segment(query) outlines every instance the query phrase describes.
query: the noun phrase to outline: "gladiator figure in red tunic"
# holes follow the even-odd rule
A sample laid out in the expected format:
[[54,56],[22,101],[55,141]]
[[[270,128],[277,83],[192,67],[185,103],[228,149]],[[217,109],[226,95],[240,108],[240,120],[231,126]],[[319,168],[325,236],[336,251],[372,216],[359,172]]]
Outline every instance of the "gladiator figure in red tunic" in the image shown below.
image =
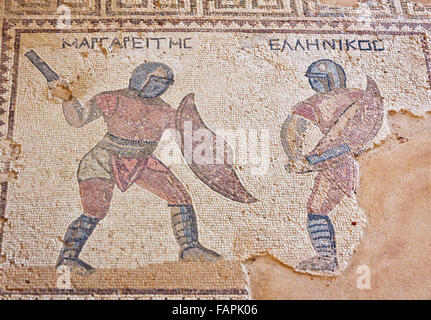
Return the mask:
[[[354,158],[365,151],[370,143],[376,135],[382,124],[383,114],[383,100],[374,80],[367,76],[367,86],[366,90],[346,88],[346,75],[341,66],[330,60],[325,59],[316,61],[309,66],[306,75],[312,88],[318,93],[293,107],[292,114],[288,116],[282,127],[281,134],[281,139],[284,150],[289,159],[286,169],[290,172],[302,173],[317,172],[311,194],[308,199],[307,208],[307,227],[316,255],[301,262],[295,269],[303,272],[335,274],[338,268],[335,231],[329,215],[344,197],[354,197],[358,180],[358,166]],[[323,136],[311,152],[304,155],[302,151],[306,129],[313,125],[317,126]]]
[[[191,93],[184,98],[178,109],[174,109],[160,97],[174,82],[173,70],[168,66],[158,62],[148,62],[137,67],[133,72],[127,88],[99,93],[86,104],[82,104],[69,91],[67,85],[59,80],[48,82],[52,95],[61,99],[65,118],[69,125],[79,128],[103,116],[107,129],[105,136],[81,159],[77,173],[83,210],[83,214],[71,223],[67,229],[64,239],[64,246],[57,260],[57,266],[65,265],[71,267],[75,272],[86,274],[94,272],[94,268],[79,258],[79,254],[96,226],[108,213],[115,186],[124,192],[134,183],[151,192],[167,202],[171,215],[172,226],[176,241],[180,248],[179,259],[185,261],[215,261],[221,258],[220,254],[203,246],[198,239],[197,221],[190,194],[174,173],[153,154],[164,131],[170,129],[177,129],[182,135],[181,149],[184,155],[184,121],[190,121],[196,130],[206,128],[198,114]],[[245,203],[249,203],[257,201],[243,187],[231,165],[225,162],[216,164],[198,163],[187,162],[197,177],[215,191],[232,200]],[[40,71],[46,74],[47,67],[34,52],[28,54]],[[59,77],[49,68],[51,76],[48,81]],[[190,148],[194,148],[197,142],[193,142]]]

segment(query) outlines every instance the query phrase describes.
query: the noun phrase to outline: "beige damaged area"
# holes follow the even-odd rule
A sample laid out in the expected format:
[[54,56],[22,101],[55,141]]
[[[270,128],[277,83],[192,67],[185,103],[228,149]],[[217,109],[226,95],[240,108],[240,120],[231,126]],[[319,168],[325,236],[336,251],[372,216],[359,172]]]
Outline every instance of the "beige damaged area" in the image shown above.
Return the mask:
[[[362,240],[346,270],[338,277],[317,277],[296,273],[269,255],[253,258],[244,263],[248,274],[251,299],[257,299],[431,299],[429,288],[431,284],[428,267],[431,263],[431,237],[428,231],[431,220],[429,213],[429,197],[431,193],[431,169],[430,165],[431,153],[430,145],[431,137],[431,113],[427,112],[423,117],[417,116],[408,111],[403,110],[398,112],[392,111],[388,112],[388,121],[392,134],[384,141],[358,158],[361,172],[360,187],[357,194],[359,205],[367,212],[368,223]],[[370,271],[370,289],[360,289],[357,284],[364,269],[360,267],[366,265]]]
[[0,183],[11,181],[13,179],[17,179],[18,175],[17,171],[8,169],[13,162],[18,159],[21,152],[21,145],[11,140],[4,138],[0,138],[0,163],[4,164],[6,169],[0,170]]
[[[106,297],[110,290],[116,290],[118,295],[125,294],[142,295],[148,297],[162,292],[164,297],[174,296],[191,298],[199,296],[209,299],[218,295],[232,297],[238,299],[248,298],[240,264],[236,262],[197,263],[190,262],[186,263],[168,262],[168,263],[148,265],[144,267],[133,269],[128,268],[102,269],[90,276],[82,276],[75,274],[68,274],[53,267],[25,267],[13,265],[9,268],[1,269],[0,289],[15,295],[32,293],[36,294],[41,293],[52,294],[62,290],[73,290],[81,295],[86,294],[93,296],[101,295]],[[196,288],[188,290],[183,288]]]

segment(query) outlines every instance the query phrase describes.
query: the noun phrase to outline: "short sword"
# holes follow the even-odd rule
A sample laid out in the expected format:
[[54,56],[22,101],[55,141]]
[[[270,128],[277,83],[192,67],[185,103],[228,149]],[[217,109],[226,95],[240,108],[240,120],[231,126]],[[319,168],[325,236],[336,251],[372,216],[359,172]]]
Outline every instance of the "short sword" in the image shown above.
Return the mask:
[[39,56],[35,51],[31,49],[31,50],[28,51],[25,55],[30,61],[42,74],[48,82],[49,82],[60,79],[57,73],[51,69],[49,65],[42,59]]

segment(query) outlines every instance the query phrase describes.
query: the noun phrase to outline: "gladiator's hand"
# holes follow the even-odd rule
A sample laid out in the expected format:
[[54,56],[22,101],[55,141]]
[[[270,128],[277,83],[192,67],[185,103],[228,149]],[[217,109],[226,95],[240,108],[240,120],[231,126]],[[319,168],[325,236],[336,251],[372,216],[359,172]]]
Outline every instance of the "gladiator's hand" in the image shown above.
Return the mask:
[[65,81],[60,79],[54,81],[48,82],[49,92],[50,90],[50,95],[59,99],[63,101],[70,101],[72,98],[72,94],[69,88],[69,84]]
[[294,160],[289,161],[285,166],[286,171],[289,173],[297,173],[301,174],[306,173],[313,171],[313,169],[305,158],[301,158],[293,161]]

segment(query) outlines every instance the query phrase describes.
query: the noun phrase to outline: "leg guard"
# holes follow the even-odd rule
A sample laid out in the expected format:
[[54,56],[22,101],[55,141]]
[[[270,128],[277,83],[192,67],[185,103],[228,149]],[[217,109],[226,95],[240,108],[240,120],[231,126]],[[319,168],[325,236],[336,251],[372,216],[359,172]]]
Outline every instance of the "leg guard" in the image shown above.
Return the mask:
[[335,231],[331,221],[327,215],[308,214],[307,227],[312,244],[318,255],[310,259],[301,262],[298,268],[302,270],[311,271],[324,271],[335,272],[338,266],[335,236]]
[[78,258],[78,257],[86,242],[100,220],[100,219],[90,217],[85,215],[81,215],[69,225],[69,226],[64,237],[64,246],[61,251],[57,261],[57,267],[64,265],[71,267],[76,273],[84,275],[93,273],[96,270],[88,264]]
[[171,209],[171,219],[174,235],[177,243],[181,248],[179,256],[179,260],[192,261],[215,261],[221,258],[219,254],[212,250],[208,249],[201,245],[198,239],[198,234],[196,218],[194,210],[191,205],[168,205]]
[[331,221],[327,215],[308,214],[307,227],[312,243],[314,248],[318,254],[324,257],[331,258],[336,258],[336,254],[335,231]]

